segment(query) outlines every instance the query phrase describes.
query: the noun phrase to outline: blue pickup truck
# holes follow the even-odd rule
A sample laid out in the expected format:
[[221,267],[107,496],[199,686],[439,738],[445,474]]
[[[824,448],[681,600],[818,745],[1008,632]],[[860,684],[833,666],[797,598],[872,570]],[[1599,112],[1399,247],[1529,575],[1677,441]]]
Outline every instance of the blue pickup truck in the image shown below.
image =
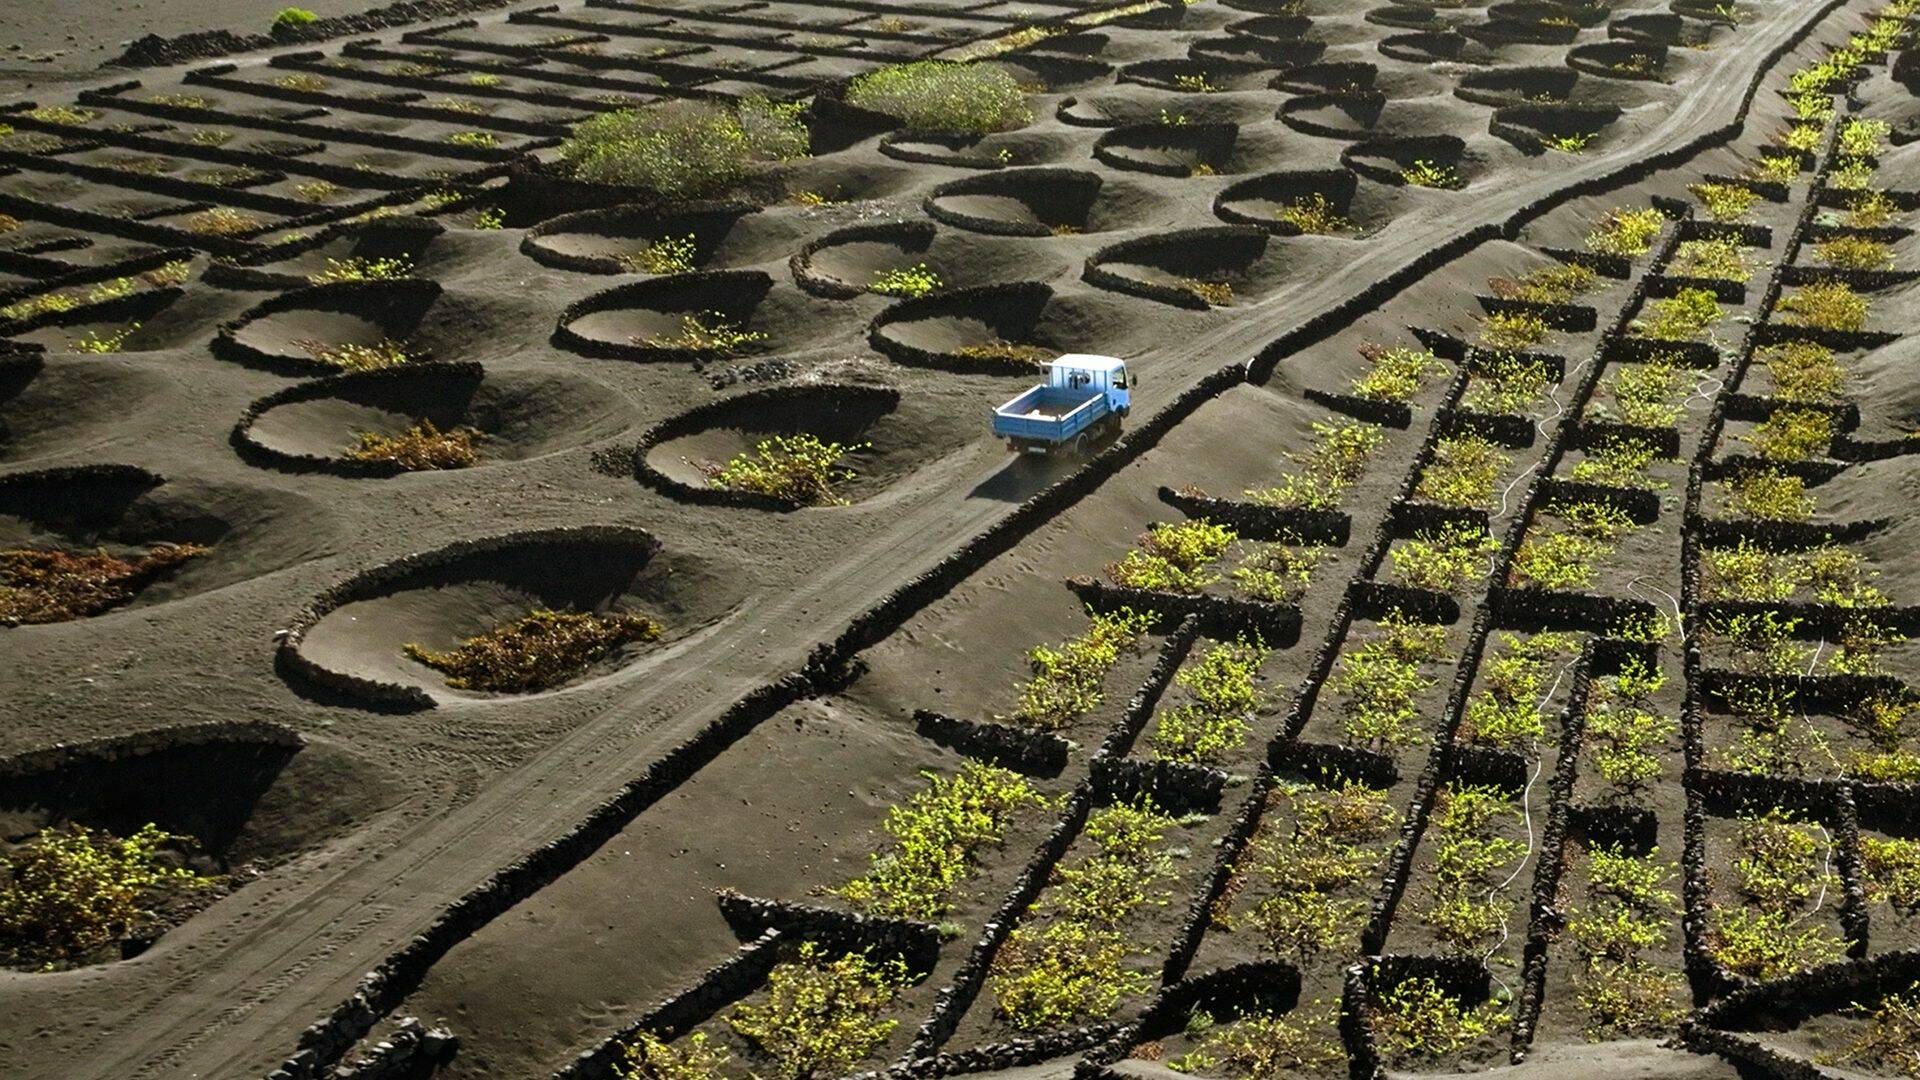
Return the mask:
[[1130,413],[1130,377],[1124,361],[1111,357],[1069,353],[1048,364],[1046,381],[995,409],[992,421],[993,434],[1006,440],[1010,451],[1029,453],[1083,453],[1092,444],[1117,433],[1122,419]]

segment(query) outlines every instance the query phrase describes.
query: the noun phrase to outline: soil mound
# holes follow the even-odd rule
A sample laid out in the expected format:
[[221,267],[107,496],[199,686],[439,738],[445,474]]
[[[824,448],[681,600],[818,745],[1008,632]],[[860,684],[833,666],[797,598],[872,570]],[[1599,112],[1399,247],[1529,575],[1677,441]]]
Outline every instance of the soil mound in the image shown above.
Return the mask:
[[[31,471],[0,477],[0,548],[81,552],[101,550],[124,558],[163,544],[198,544],[211,549],[146,585],[124,608],[141,608],[233,584],[325,553],[336,533],[325,510],[306,498],[268,489],[165,478],[134,466],[91,465]],[[31,627],[1,632],[32,632]]]
[[87,357],[76,361],[48,360],[37,355],[0,357],[0,461],[18,463],[91,442],[150,407],[167,382],[162,376],[102,357]]
[[937,282],[935,290],[997,283],[1066,270],[1067,263],[1029,245],[987,240],[967,233],[943,232],[927,220],[856,225],[832,232],[807,244],[788,261],[796,284],[813,295],[842,300],[868,293],[887,273],[924,267]]
[[427,363],[380,371],[341,375],[301,384],[257,401],[235,429],[232,440],[242,456],[257,464],[296,471],[320,471],[349,476],[394,476],[406,471],[393,462],[359,460],[345,456],[365,433],[391,437],[427,421],[443,432],[467,427],[481,433],[478,448],[481,466],[540,456],[614,435],[627,426],[631,415],[614,392],[596,381],[568,373],[489,371],[475,363]]

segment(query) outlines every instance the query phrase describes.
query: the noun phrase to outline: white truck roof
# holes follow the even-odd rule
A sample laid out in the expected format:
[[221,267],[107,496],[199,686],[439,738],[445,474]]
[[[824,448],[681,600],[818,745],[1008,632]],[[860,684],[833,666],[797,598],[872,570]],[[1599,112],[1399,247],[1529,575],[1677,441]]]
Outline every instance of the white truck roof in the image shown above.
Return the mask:
[[1050,366],[1106,372],[1112,372],[1124,366],[1124,361],[1115,357],[1091,354],[1066,354],[1050,362]]

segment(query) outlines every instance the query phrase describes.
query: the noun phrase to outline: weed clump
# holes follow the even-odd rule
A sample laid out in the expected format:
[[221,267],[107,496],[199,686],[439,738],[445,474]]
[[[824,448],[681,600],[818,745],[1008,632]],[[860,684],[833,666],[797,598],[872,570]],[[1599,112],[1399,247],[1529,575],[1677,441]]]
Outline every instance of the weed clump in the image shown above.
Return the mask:
[[1801,477],[1770,468],[1745,469],[1723,481],[1727,508],[1736,515],[1754,520],[1803,522],[1811,519],[1816,507],[1814,499],[1805,493],[1805,482]]
[[955,350],[956,355],[968,358],[1002,360],[1037,366],[1048,364],[1057,355],[1054,350],[1036,344],[1010,342],[996,338],[990,341],[964,346]]
[[1508,915],[1501,881],[1508,867],[1527,854],[1526,845],[1494,833],[1499,823],[1521,816],[1493,788],[1453,784],[1441,789],[1431,825],[1431,884],[1418,914],[1449,952],[1479,954],[1501,931]]
[[426,471],[468,468],[478,464],[480,457],[476,444],[484,437],[478,430],[464,426],[442,431],[429,420],[423,420],[392,436],[371,432],[358,433],[356,446],[345,453],[347,460],[374,462],[389,462],[407,471]]
[[538,609],[470,638],[449,652],[436,652],[410,642],[402,650],[411,659],[442,672],[449,688],[506,693],[521,693],[545,689],[573,677],[626,644],[658,640],[665,631],[661,623],[646,616],[614,611],[604,615]]
[[1620,420],[1627,424],[1644,427],[1669,427],[1676,423],[1684,410],[1678,402],[1684,391],[1680,369],[1669,357],[1656,356],[1641,364],[1622,364],[1616,368],[1609,387]]
[[1832,349],[1817,342],[1796,339],[1766,347],[1759,355],[1772,384],[1773,396],[1783,401],[1799,404],[1834,403],[1843,399],[1849,378],[1846,368],[1836,361]]
[[1586,713],[1586,748],[1597,774],[1608,786],[1609,799],[1633,803],[1662,772],[1661,756],[1670,747],[1679,727],[1674,719],[1654,710],[1652,699],[1666,683],[1665,674],[1637,659],[1627,662],[1618,675],[1593,681]]
[[641,1031],[622,1048],[622,1057],[612,1065],[616,1080],[719,1080],[732,1056],[723,1048],[711,1045],[707,1032],[694,1032],[679,1043],[667,1043],[651,1032]]
[[668,200],[692,199],[720,192],[743,180],[763,163],[789,160],[806,155],[810,139],[796,108],[750,97],[731,107],[707,102],[681,101],[638,109],[625,109],[593,117],[578,124],[560,146],[560,157],[576,178],[590,182],[638,187]]
[[1555,382],[1553,373],[1544,358],[1515,352],[1497,352],[1476,357],[1473,376],[1460,402],[1467,408],[1488,413],[1515,414],[1540,400]]
[[1265,1012],[1243,1014],[1232,1023],[1209,1031],[1199,1047],[1166,1064],[1176,1072],[1218,1072],[1246,1080],[1272,1080],[1282,1076],[1317,1075],[1342,1060],[1337,1033],[1338,1007],[1334,1005],[1316,1001],[1285,1015]]
[[1816,246],[1816,253],[1821,262],[1837,269],[1865,271],[1890,270],[1896,264],[1889,245],[1866,236],[1843,235],[1824,240]]
[[126,602],[152,580],[209,550],[195,543],[155,546],[143,555],[125,559],[99,551],[87,555],[59,551],[18,549],[0,551],[0,625],[42,624],[67,621],[99,614]]
[[1765,420],[1759,423],[1743,438],[1761,458],[1773,462],[1796,462],[1824,456],[1835,436],[1832,414],[1823,410],[1796,408],[1784,408],[1777,410]]
[[1252,910],[1249,921],[1270,953],[1308,966],[1320,955],[1351,941],[1365,911],[1364,902],[1337,897],[1340,891],[1361,886],[1375,873],[1382,858],[1380,843],[1392,834],[1397,819],[1385,792],[1351,782],[1336,788],[1322,789],[1290,784],[1277,788],[1269,799],[1269,815],[1292,809],[1292,830],[1285,836],[1264,825],[1252,841],[1249,867],[1271,893]]
[[1525,350],[1543,341],[1552,333],[1543,318],[1530,312],[1496,312],[1486,316],[1482,321],[1479,333],[1480,343],[1488,348],[1502,350]]
[[275,14],[271,24],[274,28],[300,28],[317,21],[318,17],[313,11],[296,7],[288,7],[282,9]]
[[1484,689],[1469,700],[1464,713],[1461,737],[1474,744],[1513,749],[1525,749],[1543,734],[1545,718],[1542,708],[1551,691],[1544,682],[1554,663],[1576,650],[1573,638],[1561,633],[1541,633],[1525,639],[1503,631],[1500,651],[1486,666],[1483,677]]
[[792,435],[777,435],[759,442],[752,453],[741,453],[726,463],[706,462],[699,466],[713,487],[768,496],[798,505],[847,505],[847,500],[836,493],[836,487],[857,475],[841,463],[848,454],[866,449],[869,444],[843,445],[803,433]]
[[0,858],[0,963],[46,970],[84,961],[90,954],[125,937],[155,918],[170,892],[207,885],[210,880],[173,862],[169,851],[192,850],[192,839],[165,832],[150,822],[126,838],[76,825],[45,829]]
[[1594,287],[1598,277],[1591,268],[1579,263],[1568,263],[1535,270],[1517,279],[1497,277],[1489,279],[1489,286],[1495,295],[1505,298],[1540,304],[1569,304]]
[[837,893],[870,915],[931,921],[947,913],[954,891],[975,871],[981,851],[1002,845],[1008,824],[1019,814],[1045,806],[1045,801],[1019,773],[969,760],[950,779],[926,772],[927,785],[903,804],[890,808],[883,829],[894,842],[890,850],[873,854],[869,871],[838,889]]
[[1920,1069],[1920,1063],[1916,1063],[1914,1047],[1920,1044],[1920,984],[1916,984],[1904,993],[1888,994],[1871,1007],[1855,1002],[1851,1011],[1863,1018],[1864,1024],[1843,1047],[1818,1055],[1814,1060],[1823,1065],[1849,1066],[1872,1071],[1876,1075],[1914,1076]]
[[1032,121],[1020,87],[1011,73],[997,65],[929,60],[886,67],[854,79],[845,94],[849,104],[895,117],[914,130],[984,134],[1018,127]]

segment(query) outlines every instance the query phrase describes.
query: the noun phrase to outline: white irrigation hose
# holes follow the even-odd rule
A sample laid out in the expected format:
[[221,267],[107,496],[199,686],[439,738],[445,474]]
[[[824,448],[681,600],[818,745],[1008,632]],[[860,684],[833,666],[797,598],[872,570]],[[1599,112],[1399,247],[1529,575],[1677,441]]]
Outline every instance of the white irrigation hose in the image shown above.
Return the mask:
[[[1518,877],[1535,854],[1536,847],[1531,817],[1530,792],[1544,764],[1544,756],[1536,758],[1533,771],[1523,789],[1521,801],[1523,820],[1527,836],[1527,851],[1506,879],[1488,890],[1484,899],[1490,902],[1496,893],[1504,890]],[[1511,907],[1508,907],[1508,917],[1502,920],[1500,938],[1482,957],[1483,965],[1510,940],[1510,925]],[[1542,710],[1553,697],[1566,674],[1577,661],[1571,661],[1558,672],[1555,680],[1537,707]],[[1510,999],[1513,995],[1512,988],[1488,965],[1488,971]]]

